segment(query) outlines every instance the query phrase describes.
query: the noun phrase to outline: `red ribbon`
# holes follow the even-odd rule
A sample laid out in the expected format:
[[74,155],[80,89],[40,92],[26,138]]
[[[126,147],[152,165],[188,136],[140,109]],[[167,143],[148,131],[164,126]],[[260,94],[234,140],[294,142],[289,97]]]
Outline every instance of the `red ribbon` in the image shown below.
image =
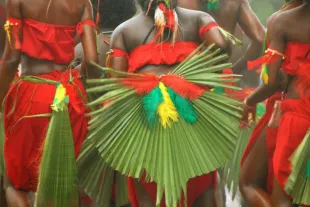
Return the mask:
[[275,54],[270,51],[268,51],[265,55],[258,59],[253,61],[248,61],[248,69],[249,71],[254,69],[255,68],[256,68],[263,65],[264,64],[268,64],[266,65],[273,63],[279,58],[282,57],[277,54]]
[[165,27],[171,29],[169,30],[174,30],[175,28],[175,21],[174,10],[170,9],[167,9],[167,8],[164,3],[160,3],[158,6],[159,9],[163,11],[164,15],[166,16],[167,22],[165,26]]
[[83,25],[88,25],[94,28],[95,30],[96,28],[96,26],[93,20],[87,20],[83,21],[79,23],[78,23],[76,28],[77,28],[78,35],[81,36],[83,33]]

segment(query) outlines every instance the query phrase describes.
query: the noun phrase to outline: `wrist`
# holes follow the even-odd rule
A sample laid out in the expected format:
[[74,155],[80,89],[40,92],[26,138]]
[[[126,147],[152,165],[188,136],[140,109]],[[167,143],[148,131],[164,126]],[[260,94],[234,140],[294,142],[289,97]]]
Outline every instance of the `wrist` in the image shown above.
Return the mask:
[[253,108],[257,105],[255,104],[253,104],[249,103],[248,99],[245,99],[243,103],[245,107],[246,106],[248,108]]

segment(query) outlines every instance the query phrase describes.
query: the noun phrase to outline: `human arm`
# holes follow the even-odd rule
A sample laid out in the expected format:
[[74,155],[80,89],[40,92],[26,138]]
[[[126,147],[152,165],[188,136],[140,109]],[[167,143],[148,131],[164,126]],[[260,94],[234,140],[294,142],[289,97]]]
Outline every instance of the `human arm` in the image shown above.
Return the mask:
[[[2,58],[2,63],[0,66],[0,103],[2,103],[8,91],[10,83],[11,83],[16,73],[19,64],[21,59],[21,52],[20,48],[15,47],[16,42],[21,42],[22,32],[22,26],[20,25],[18,26],[9,26],[9,34],[11,38],[11,39],[10,43],[7,37],[6,39],[4,52]],[[7,17],[17,19],[21,19],[21,15],[20,10],[21,5],[20,0],[7,0],[6,5],[6,9]],[[18,35],[13,35],[11,31],[12,31],[15,30],[17,34]]]
[[[202,42],[205,42],[206,46],[207,45],[215,44],[215,48],[219,48],[222,49],[223,52],[228,52],[229,50],[229,44],[225,39],[221,33],[215,21],[209,14],[201,12],[200,17],[199,15],[199,20],[198,24],[201,31],[202,28],[204,32],[200,31],[200,37]],[[205,31],[204,28],[207,28]]]
[[264,41],[266,32],[265,29],[258,18],[252,10],[248,1],[249,0],[240,0],[242,1],[240,7],[238,19],[238,23],[247,36],[251,39],[251,42],[244,55],[240,57],[240,59],[235,63],[233,67],[234,73],[240,74],[243,70],[247,68],[247,61],[250,60],[256,59],[261,53],[262,46]]
[[[92,62],[98,63],[97,47],[96,42],[96,37],[95,28],[90,25],[86,24],[82,24],[82,33],[80,36],[81,42],[83,47],[84,55],[84,59],[81,68],[81,72],[82,76],[92,78],[100,78],[101,74],[99,69],[90,64]],[[82,17],[81,22],[88,20],[93,20],[92,7],[92,6],[89,0],[85,0],[85,8]]]
[[119,71],[126,72],[127,72],[128,68],[128,58],[126,55],[116,56],[113,55],[114,50],[119,50],[125,52],[123,53],[128,53],[125,44],[124,37],[122,31],[122,25],[121,25],[114,31],[111,38],[110,47],[110,52],[108,52],[112,54],[108,54],[109,62],[109,67]]
[[[271,62],[267,65],[268,69],[268,82],[262,85],[255,90],[249,97],[245,99],[244,103],[245,103],[242,119],[242,121],[247,121],[248,115],[252,113],[253,117],[255,117],[253,113],[253,108],[254,110],[256,104],[263,101],[268,98],[276,92],[277,92],[281,85],[280,80],[280,70],[284,55],[280,55],[285,52],[285,21],[279,16],[275,21],[272,28],[270,26],[268,29],[269,33],[270,47],[269,51],[275,51],[274,53],[276,58]],[[272,52],[269,52],[264,55],[272,55]]]

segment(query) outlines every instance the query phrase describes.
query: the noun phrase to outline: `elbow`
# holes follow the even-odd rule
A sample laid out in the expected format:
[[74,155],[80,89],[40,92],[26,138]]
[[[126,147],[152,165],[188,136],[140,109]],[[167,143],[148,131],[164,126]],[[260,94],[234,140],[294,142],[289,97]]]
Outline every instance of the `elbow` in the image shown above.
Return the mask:
[[255,35],[254,36],[253,41],[254,41],[258,44],[262,45],[264,43],[266,34],[265,30],[262,28],[258,31],[257,31]]
[[6,61],[6,63],[10,71],[14,71],[14,74],[17,69],[19,65],[21,60],[21,56],[19,52],[18,54],[15,54],[11,56],[11,57],[6,60],[3,61],[3,65]]

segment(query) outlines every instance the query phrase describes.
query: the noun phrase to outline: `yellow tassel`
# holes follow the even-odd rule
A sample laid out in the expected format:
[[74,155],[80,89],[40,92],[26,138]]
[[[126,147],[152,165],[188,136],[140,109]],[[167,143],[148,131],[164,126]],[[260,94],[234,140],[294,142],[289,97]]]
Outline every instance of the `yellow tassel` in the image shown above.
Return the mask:
[[7,20],[4,26],[4,29],[7,35],[7,38],[10,45],[10,48],[12,48],[11,38],[10,31],[10,24],[12,24],[8,21]]
[[228,32],[222,28],[220,27],[218,27],[218,28],[220,32],[223,36],[225,39],[225,40],[229,41],[233,44],[238,46],[242,46],[243,44],[240,40],[233,35]]
[[261,78],[263,81],[265,85],[267,85],[269,81],[269,79],[268,74],[267,74],[263,73],[265,74],[261,74]]
[[158,107],[157,111],[159,115],[161,123],[165,129],[167,126],[168,125],[170,127],[172,123],[178,121],[178,117],[179,115],[169,95],[168,91],[166,87],[163,83],[159,82],[159,87],[163,96],[163,103],[161,103]]
[[63,110],[66,105],[66,103],[69,103],[69,98],[70,97],[66,96],[66,89],[62,84],[58,84],[57,86],[55,95],[53,103],[51,106],[52,110],[57,112],[59,111],[63,111]]

